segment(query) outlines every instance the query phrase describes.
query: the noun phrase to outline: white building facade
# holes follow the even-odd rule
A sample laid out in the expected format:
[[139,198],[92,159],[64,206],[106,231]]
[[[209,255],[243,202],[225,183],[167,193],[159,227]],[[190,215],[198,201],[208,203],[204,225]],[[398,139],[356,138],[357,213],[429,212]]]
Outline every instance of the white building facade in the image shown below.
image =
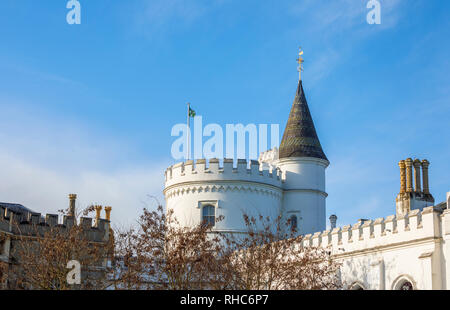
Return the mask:
[[450,193],[447,194],[447,201],[436,205],[429,191],[428,178],[429,162],[409,159],[400,162],[401,189],[396,201],[396,215],[372,220],[361,220],[354,225],[335,228],[336,217],[332,215],[332,230],[326,230],[326,203],[325,172],[329,162],[323,151],[319,141],[300,80],[280,147],[261,154],[259,161],[254,161],[223,159],[189,161],[171,166],[165,171],[165,187],[164,192],[167,209],[171,209],[181,225],[190,226],[205,222],[214,223],[215,217],[224,216],[223,220],[215,224],[215,230],[223,232],[246,232],[243,214],[254,216],[262,215],[274,218],[280,215],[284,218],[291,219],[291,224],[304,238],[302,242],[304,246],[319,246],[329,249],[329,253],[342,264],[340,274],[346,289],[450,289]]

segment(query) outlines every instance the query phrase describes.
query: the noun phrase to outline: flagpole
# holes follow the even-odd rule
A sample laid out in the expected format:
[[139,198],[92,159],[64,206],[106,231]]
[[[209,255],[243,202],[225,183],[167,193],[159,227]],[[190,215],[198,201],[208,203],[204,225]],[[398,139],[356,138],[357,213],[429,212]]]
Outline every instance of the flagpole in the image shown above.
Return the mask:
[[188,110],[187,111],[187,130],[187,148],[186,161],[189,160],[190,152],[190,103],[187,103]]

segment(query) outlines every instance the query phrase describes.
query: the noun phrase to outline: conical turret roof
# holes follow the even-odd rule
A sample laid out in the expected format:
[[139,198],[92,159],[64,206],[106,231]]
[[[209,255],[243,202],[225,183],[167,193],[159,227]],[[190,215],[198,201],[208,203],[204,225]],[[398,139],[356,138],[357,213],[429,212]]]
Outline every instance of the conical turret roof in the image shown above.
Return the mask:
[[316,132],[314,124],[305,96],[302,84],[302,80],[299,80],[298,88],[283,136],[279,151],[279,158],[302,157],[310,157],[328,160],[322,149],[319,139]]

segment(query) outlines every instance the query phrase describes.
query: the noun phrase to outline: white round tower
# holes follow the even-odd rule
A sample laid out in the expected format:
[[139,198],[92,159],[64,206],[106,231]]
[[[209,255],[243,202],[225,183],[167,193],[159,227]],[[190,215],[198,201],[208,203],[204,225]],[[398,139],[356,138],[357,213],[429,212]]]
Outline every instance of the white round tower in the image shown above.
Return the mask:
[[325,170],[328,166],[329,162],[321,147],[304,93],[301,79],[300,78],[296,95],[283,136],[279,151],[279,159],[276,165],[282,171],[283,187],[283,195],[282,212],[287,219],[291,219],[299,234],[307,234],[325,230],[326,228],[326,201],[327,194],[325,190]]
[[[195,162],[191,160],[184,163],[179,163],[168,168],[165,174],[165,187],[164,192],[166,203],[166,208],[174,211],[174,215],[182,226],[193,226],[205,222],[213,225],[215,231],[228,232],[243,232],[247,231],[243,215],[257,217],[261,215],[265,217],[275,218],[280,215],[283,192],[279,169],[274,169],[270,172],[266,170],[261,170],[258,161],[251,161],[249,168],[246,160],[238,160],[235,168],[232,159],[224,159],[222,167],[219,164],[219,160],[210,158],[209,163],[203,158]],[[221,216],[225,217],[220,221],[214,224],[215,220]]]

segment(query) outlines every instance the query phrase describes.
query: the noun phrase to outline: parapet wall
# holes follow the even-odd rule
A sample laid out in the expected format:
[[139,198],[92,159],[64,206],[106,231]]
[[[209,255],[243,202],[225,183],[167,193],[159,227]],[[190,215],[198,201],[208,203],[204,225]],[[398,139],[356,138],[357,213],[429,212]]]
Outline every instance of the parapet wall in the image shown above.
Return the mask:
[[[61,225],[59,222],[59,216],[56,214],[47,214],[43,218],[40,213],[17,213],[7,208],[0,207],[0,232],[5,232],[14,235],[28,235],[43,234],[51,228],[56,227],[62,229],[68,229],[74,226],[75,222],[74,217],[68,216],[63,216]],[[100,242],[107,241],[109,236],[109,228],[110,222],[104,219],[100,219],[93,224],[93,218],[81,217],[78,225],[86,232],[89,239],[95,242]]]
[[[414,210],[402,216],[398,216],[392,215],[385,218],[379,218],[375,220],[361,221],[353,225],[349,225],[312,234],[305,235],[302,241],[302,246],[309,246],[329,248],[334,255],[345,254],[356,251],[366,250],[401,244],[404,242],[410,242],[414,240],[423,240],[427,238],[435,238],[441,235],[441,220],[442,209],[432,207],[427,207],[422,210]],[[450,224],[448,229],[450,233]]]
[[282,186],[281,172],[278,168],[272,171],[266,170],[262,170],[258,161],[237,160],[235,168],[233,159],[223,159],[223,166],[219,166],[219,159],[210,159],[209,163],[204,159],[200,159],[194,163],[192,160],[176,164],[168,168],[165,173],[165,188],[181,183],[192,182],[219,181],[235,181],[261,183],[278,187]]

